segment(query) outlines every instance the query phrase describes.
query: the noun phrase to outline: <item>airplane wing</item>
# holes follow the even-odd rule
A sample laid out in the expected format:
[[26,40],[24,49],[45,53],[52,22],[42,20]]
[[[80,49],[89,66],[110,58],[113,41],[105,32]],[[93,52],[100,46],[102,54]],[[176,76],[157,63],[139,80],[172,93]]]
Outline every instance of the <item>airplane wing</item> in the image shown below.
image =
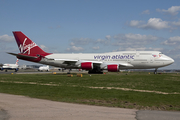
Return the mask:
[[133,67],[133,65],[128,63],[117,63],[121,66],[126,67]]
[[73,59],[75,60],[71,59],[60,59],[46,58],[45,56],[46,59],[51,60],[58,61],[62,61],[62,64],[74,65],[77,61],[78,63],[78,60]]
[[95,61],[81,60],[73,59],[75,60],[71,59],[54,59],[56,62],[56,60],[63,61],[63,64],[73,65],[79,62],[80,63],[88,62],[92,62],[94,66],[100,66],[102,64],[118,64],[119,66],[128,67],[132,67],[134,66],[129,63],[119,63],[121,62],[113,63],[108,63],[100,61]]
[[[53,60],[57,61],[55,60],[64,61],[63,64],[73,64],[78,63],[91,62],[94,64],[102,64],[102,62],[96,61],[92,61],[84,60],[70,59],[55,59]],[[48,57],[48,59],[49,59],[49,58]]]
[[81,60],[77,60],[73,59],[75,60],[69,59],[54,59],[56,60],[60,60],[64,62],[62,64],[72,65],[79,64],[87,62],[89,62],[93,63],[93,67],[94,65],[93,69],[95,67],[99,67],[104,64],[107,65],[117,64],[118,65],[124,67],[133,67],[133,65],[129,63],[124,63],[126,62],[122,63],[124,62],[110,63],[108,63],[100,61],[95,61]]

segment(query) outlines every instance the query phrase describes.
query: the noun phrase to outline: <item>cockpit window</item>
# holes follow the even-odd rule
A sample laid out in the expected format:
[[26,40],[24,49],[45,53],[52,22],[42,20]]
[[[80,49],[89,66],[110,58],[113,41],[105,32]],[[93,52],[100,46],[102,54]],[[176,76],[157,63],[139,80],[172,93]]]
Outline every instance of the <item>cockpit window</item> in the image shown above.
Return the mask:
[[161,53],[159,53],[159,57],[163,56],[163,54]]

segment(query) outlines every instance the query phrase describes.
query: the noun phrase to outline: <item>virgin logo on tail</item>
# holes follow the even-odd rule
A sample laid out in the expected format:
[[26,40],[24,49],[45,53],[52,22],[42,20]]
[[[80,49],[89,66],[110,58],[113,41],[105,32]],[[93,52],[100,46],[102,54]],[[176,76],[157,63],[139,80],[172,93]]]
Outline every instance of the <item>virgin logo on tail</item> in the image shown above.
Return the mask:
[[25,38],[22,45],[21,43],[19,46],[19,49],[22,54],[23,52],[23,54],[28,52],[28,56],[30,54],[30,50],[38,45],[35,45],[37,44],[31,41],[31,43],[30,44],[26,44],[27,38]]

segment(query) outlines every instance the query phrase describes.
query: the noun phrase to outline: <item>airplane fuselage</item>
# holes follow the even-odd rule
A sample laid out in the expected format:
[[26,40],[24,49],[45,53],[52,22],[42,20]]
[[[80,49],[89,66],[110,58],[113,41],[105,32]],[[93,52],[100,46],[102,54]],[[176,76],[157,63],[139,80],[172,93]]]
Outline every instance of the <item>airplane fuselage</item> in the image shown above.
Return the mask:
[[[100,67],[101,69],[105,69],[106,64],[116,64],[120,63],[120,69],[146,69],[163,67],[171,64],[175,61],[174,60],[158,51],[124,51],[120,52],[116,52],[102,53],[97,53],[91,54],[93,53],[85,54],[80,53],[78,54],[73,54],[75,53],[69,54],[51,54],[46,56],[46,58],[42,59],[39,63],[46,64],[58,67],[71,68],[80,68],[77,63],[82,61],[85,62],[101,63]],[[69,63],[67,62],[67,64],[64,63],[65,61],[73,61],[75,62],[74,66],[68,64]]]
[[3,71],[4,70],[8,71],[6,70],[15,70],[17,72],[19,68],[18,69],[18,65],[14,64],[4,64],[1,69]]

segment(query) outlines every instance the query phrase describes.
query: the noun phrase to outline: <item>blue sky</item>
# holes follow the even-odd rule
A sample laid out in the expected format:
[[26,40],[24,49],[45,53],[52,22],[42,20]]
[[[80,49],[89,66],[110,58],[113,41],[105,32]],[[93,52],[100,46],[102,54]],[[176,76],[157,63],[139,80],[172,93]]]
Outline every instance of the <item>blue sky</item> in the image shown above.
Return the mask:
[[[179,60],[180,58],[180,1],[178,0],[126,0],[51,0],[33,0],[29,1],[21,0],[0,0],[0,63],[15,63],[16,59],[15,57],[8,54],[5,52],[14,52],[18,53],[19,51],[13,36],[12,31],[21,31],[37,44],[43,49],[48,52],[65,53],[97,53],[117,51],[135,50],[160,51],[174,59],[175,63],[165,68],[178,69],[180,68]],[[25,62],[20,60],[19,64],[33,64],[35,63]]]

